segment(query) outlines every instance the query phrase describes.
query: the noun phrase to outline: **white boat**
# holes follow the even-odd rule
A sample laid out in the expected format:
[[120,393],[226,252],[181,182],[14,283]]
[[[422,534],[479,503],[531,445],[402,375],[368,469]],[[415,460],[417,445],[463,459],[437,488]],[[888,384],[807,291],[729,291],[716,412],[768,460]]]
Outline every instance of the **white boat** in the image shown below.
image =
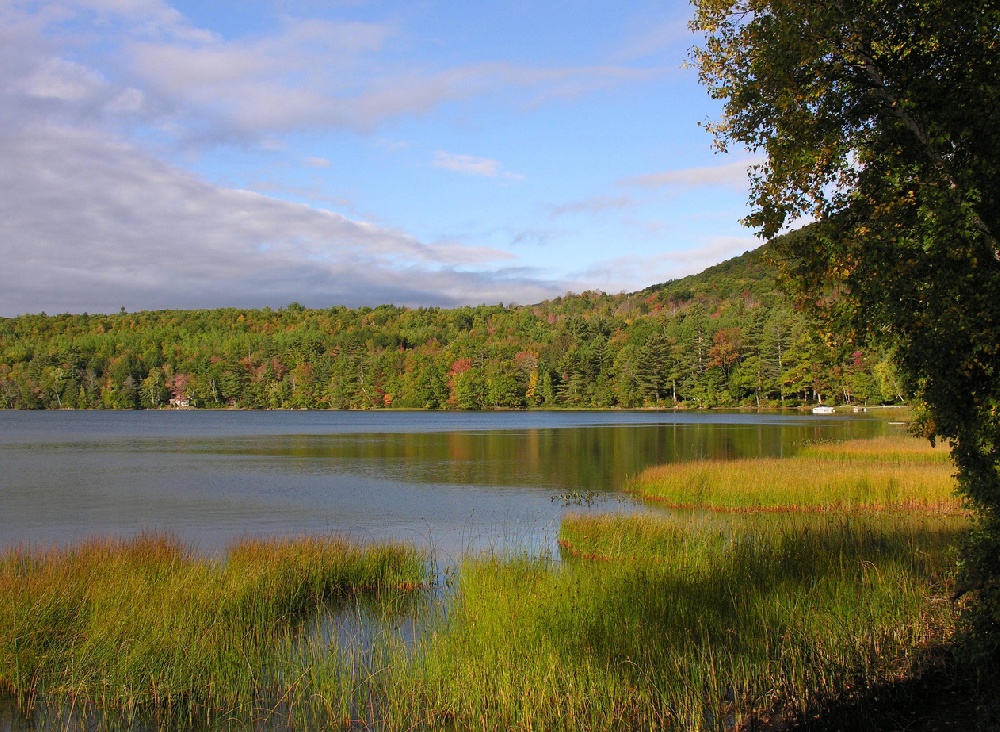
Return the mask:
[[835,414],[835,408],[831,406],[827,406],[821,405],[822,406],[817,406],[812,409],[812,414]]

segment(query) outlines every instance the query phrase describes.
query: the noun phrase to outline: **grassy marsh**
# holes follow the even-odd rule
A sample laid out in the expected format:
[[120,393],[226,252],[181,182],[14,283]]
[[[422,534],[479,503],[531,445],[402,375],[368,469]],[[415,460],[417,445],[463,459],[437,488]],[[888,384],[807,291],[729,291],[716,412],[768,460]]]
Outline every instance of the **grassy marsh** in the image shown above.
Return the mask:
[[[679,474],[676,503],[752,510],[625,514],[568,513],[561,522],[558,558],[489,553],[463,558],[443,576],[432,576],[427,555],[402,545],[356,545],[339,539],[248,540],[235,544],[224,559],[201,558],[170,537],[154,535],[39,551],[11,550],[0,557],[0,683],[25,711],[56,704],[56,726],[93,713],[109,727],[136,725],[220,727],[487,730],[722,730],[798,713],[816,713],[831,699],[904,676],[920,664],[924,651],[951,634],[956,612],[948,597],[955,562],[953,547],[969,523],[954,497],[946,452],[897,439],[808,445],[795,458],[674,465],[645,472],[633,485],[661,485],[661,473]],[[729,505],[740,490],[750,497]]]
[[302,622],[336,598],[354,592],[411,589],[428,581],[426,556],[411,548],[393,545],[362,546],[336,538],[273,540],[250,539],[234,544],[224,562],[200,557],[169,536],[145,535],[129,540],[94,541],[70,548],[8,552],[0,558],[0,685],[12,693],[23,710],[31,711],[37,702],[57,701],[61,709],[97,709],[116,718],[115,726],[141,717],[212,724],[231,718],[251,719],[287,699],[296,672],[289,669]]
[[692,507],[734,511],[768,510],[773,511],[915,510],[960,511],[963,505],[955,492],[954,472],[946,447],[934,448],[924,441],[906,437],[886,438],[806,445],[795,457],[683,462],[649,468],[627,482],[626,489],[644,499],[678,507]]
[[953,564],[950,548],[965,522],[959,517],[854,517],[824,520],[812,515],[698,517],[567,515],[559,532],[565,560],[487,557],[468,560],[461,570],[456,602],[412,660],[405,700],[419,705],[400,718],[446,722],[459,729],[682,729],[726,729],[774,713],[810,709],[853,686],[908,672],[926,646],[951,630],[952,605],[943,600]]
[[933,446],[927,440],[904,435],[874,437],[870,439],[856,439],[840,441],[815,441],[804,444],[796,455],[800,458],[814,458],[840,462],[859,462],[881,464],[924,464],[951,465],[950,449],[944,444]]
[[734,509],[730,512],[630,515],[566,515],[559,536],[564,561],[526,557],[469,559],[461,566],[456,600],[411,661],[402,701],[418,705],[397,717],[466,729],[733,729],[757,720],[818,711],[842,695],[907,675],[921,663],[924,651],[952,634],[956,610],[947,598],[955,563],[953,547],[969,524],[955,496],[947,452],[903,437],[807,446],[797,458],[676,464],[648,470],[630,486],[642,496],[681,505]]

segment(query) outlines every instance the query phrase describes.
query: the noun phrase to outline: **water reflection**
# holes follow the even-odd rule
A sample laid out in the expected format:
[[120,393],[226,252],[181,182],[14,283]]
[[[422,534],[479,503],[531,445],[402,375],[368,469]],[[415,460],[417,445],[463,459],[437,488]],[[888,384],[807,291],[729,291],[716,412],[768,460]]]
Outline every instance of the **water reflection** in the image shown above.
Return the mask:
[[201,441],[177,448],[179,453],[242,456],[257,470],[280,472],[342,472],[389,478],[401,481],[603,491],[618,491],[624,478],[654,464],[706,458],[721,459],[792,454],[803,441],[864,436],[881,433],[882,425],[874,420],[840,423],[837,430],[821,424],[795,425],[744,425],[710,424],[632,425],[489,431],[363,434],[326,436],[281,435],[266,441],[255,438],[221,442]]
[[877,435],[891,429],[883,420],[746,414],[598,413],[495,413],[491,414],[164,412],[142,413],[0,413],[0,544],[71,541],[97,534],[129,535],[144,529],[170,531],[205,551],[219,551],[238,536],[339,532],[365,539],[404,539],[451,555],[470,548],[507,546],[550,549],[564,507],[552,497],[567,493],[613,494],[627,477],[652,464],[706,457],[721,458],[788,454],[804,441]]

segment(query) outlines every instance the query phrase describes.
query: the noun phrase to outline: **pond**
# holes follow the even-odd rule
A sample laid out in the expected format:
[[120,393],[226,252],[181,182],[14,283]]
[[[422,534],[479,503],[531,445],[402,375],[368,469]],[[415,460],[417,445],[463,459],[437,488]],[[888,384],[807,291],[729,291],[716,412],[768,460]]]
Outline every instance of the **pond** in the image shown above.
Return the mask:
[[565,507],[562,495],[595,492],[599,509],[625,507],[618,492],[626,478],[649,465],[704,457],[729,458],[791,454],[805,441],[875,436],[897,428],[871,415],[816,416],[786,413],[662,412],[352,412],[318,411],[267,412],[182,410],[137,412],[0,412],[0,545],[67,543],[94,536],[129,536],[143,530],[170,531],[203,552],[219,552],[234,538],[335,532],[366,540],[401,539],[449,556],[478,548],[550,547]]

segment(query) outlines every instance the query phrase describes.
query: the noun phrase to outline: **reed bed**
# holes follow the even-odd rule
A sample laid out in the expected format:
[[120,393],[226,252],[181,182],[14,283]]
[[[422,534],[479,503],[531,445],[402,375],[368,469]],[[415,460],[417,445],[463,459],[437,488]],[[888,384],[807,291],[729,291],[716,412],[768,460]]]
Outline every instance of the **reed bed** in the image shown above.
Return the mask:
[[467,560],[460,570],[457,596],[435,632],[419,645],[407,672],[397,675],[394,720],[400,726],[494,730],[728,730],[775,713],[809,709],[852,686],[906,672],[926,645],[950,630],[953,621],[951,605],[941,600],[954,564],[948,550],[966,522],[960,517],[847,517],[829,521],[816,516],[726,516],[703,519],[650,516],[567,515],[560,534],[565,560],[486,557]]
[[411,589],[428,581],[427,558],[415,549],[394,545],[361,546],[336,537],[275,540],[248,539],[234,545],[223,562],[200,557],[171,536],[144,534],[134,539],[94,541],[74,547],[34,551],[12,550],[0,557],[0,686],[13,694],[22,710],[31,711],[37,702],[55,703],[60,710],[95,709],[123,724],[139,718],[156,719],[158,724],[215,724],[227,719],[248,719],[288,697],[295,673],[286,657],[295,648],[298,626],[334,598],[361,590]]
[[817,441],[804,444],[798,453],[799,457],[809,457],[841,462],[860,462],[882,464],[904,463],[913,464],[951,464],[950,448],[943,443],[932,446],[928,440],[904,435],[894,435],[863,439],[857,439],[841,441]]
[[676,507],[694,507],[728,511],[797,511],[908,510],[961,511],[963,504],[955,492],[956,484],[947,449],[932,447],[913,438],[899,437],[806,445],[795,457],[686,462],[651,467],[627,482],[626,490],[645,499]]
[[0,556],[0,683],[25,711],[56,703],[56,727],[221,727],[283,729],[560,730],[735,730],[791,714],[821,712],[825,700],[908,673],[928,647],[952,633],[955,609],[947,600],[955,560],[952,548],[970,523],[954,497],[950,465],[913,441],[893,439],[805,446],[795,458],[681,464],[648,471],[631,484],[632,491],[670,503],[732,510],[619,515],[567,514],[560,527],[560,557],[535,557],[499,552],[467,557],[435,579],[426,555],[403,545],[358,545],[336,538],[241,541],[218,561],[198,556],[170,536],[151,535],[39,551],[11,550]]

